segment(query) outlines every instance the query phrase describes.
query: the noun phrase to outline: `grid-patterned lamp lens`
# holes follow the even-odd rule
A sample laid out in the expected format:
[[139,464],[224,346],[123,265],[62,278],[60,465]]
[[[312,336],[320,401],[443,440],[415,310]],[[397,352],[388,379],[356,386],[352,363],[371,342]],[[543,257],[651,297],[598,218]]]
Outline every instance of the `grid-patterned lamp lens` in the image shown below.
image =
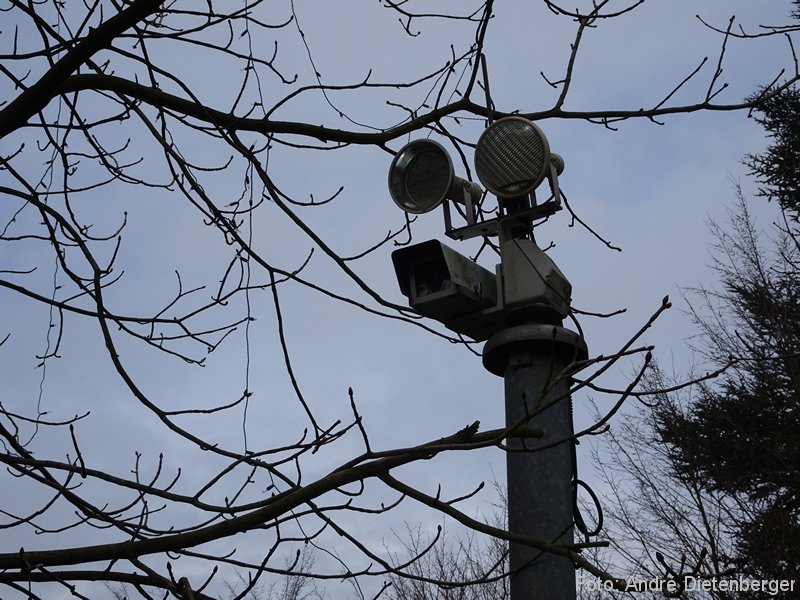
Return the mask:
[[478,140],[475,152],[475,164],[478,177],[483,185],[494,194],[502,198],[510,198],[522,196],[534,189],[544,180],[550,165],[550,151],[548,142],[542,131],[531,121],[522,117],[512,116],[498,120],[485,130]]

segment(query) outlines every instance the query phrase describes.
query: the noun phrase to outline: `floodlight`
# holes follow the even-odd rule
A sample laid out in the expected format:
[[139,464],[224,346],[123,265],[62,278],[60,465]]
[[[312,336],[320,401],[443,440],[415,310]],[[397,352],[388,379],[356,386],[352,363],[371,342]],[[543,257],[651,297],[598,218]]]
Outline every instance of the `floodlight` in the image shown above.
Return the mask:
[[511,116],[496,121],[483,132],[478,141],[475,152],[475,164],[478,178],[487,189],[500,198],[513,198],[526,195],[540,185],[551,170],[551,155],[548,141],[540,128],[528,119],[517,116]]
[[474,195],[480,196],[480,188],[455,175],[451,158],[443,146],[437,142],[427,139],[422,139],[411,142],[398,151],[390,166],[388,180],[391,197],[400,208],[409,213],[418,214],[428,212],[440,205],[446,198],[466,204],[466,196]]
[[389,188],[392,199],[404,211],[415,214],[425,213],[439,206],[445,199],[454,179],[454,173],[451,159],[445,149],[438,143],[432,140],[423,139],[412,141],[396,153],[389,170]]

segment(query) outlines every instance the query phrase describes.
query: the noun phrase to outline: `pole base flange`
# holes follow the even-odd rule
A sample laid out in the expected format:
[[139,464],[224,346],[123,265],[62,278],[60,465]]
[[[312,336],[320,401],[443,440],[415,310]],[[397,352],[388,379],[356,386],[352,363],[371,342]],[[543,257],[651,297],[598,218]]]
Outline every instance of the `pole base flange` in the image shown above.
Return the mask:
[[525,324],[508,328],[498,332],[488,339],[483,350],[483,365],[490,373],[503,377],[510,357],[536,348],[540,352],[543,346],[549,346],[554,351],[566,356],[572,362],[584,360],[588,357],[588,348],[583,338],[576,333],[561,326],[542,324]]

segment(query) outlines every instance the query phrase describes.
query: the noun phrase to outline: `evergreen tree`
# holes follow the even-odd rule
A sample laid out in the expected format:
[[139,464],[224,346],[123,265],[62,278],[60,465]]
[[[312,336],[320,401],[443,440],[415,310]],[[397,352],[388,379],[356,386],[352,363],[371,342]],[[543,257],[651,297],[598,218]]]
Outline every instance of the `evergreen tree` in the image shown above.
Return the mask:
[[755,118],[764,127],[772,142],[763,154],[749,155],[746,162],[752,174],[756,175],[762,185],[758,194],[770,200],[775,199],[795,223],[800,217],[800,154],[800,93],[794,88],[788,88],[781,93],[763,101],[759,107]]
[[675,475],[712,491],[726,494],[739,506],[725,526],[736,538],[736,556],[729,557],[742,573],[776,579],[796,579],[800,573],[800,425],[800,246],[795,233],[788,227],[781,228],[774,254],[766,256],[745,205],[742,200],[727,231],[716,227],[720,291],[701,290],[712,313],[697,319],[703,331],[706,356],[720,366],[733,359],[734,365],[716,382],[702,387],[686,409],[673,402],[661,403],[656,410],[658,435],[668,446]]
[[[771,142],[763,153],[748,155],[745,162],[760,184],[759,195],[779,203],[784,217],[773,252],[766,256],[740,193],[738,211],[733,213],[730,232],[715,227],[720,292],[701,291],[713,316],[696,319],[704,334],[706,355],[719,366],[733,359],[735,363],[716,384],[704,385],[685,411],[670,401],[656,408],[656,432],[669,448],[675,474],[735,500],[739,508],[728,525],[736,540],[736,555],[730,558],[742,572],[760,577],[796,580],[800,574],[800,375],[800,189],[800,92],[794,87],[759,103],[755,118],[764,128]],[[800,20],[800,0],[795,0],[794,18]]]
[[[746,163],[761,183],[760,195],[770,200],[775,199],[795,223],[800,217],[800,92],[795,88],[784,89],[780,94],[767,98],[760,102],[756,110],[756,121],[764,127],[772,142],[763,154],[748,155]],[[800,24],[800,0],[794,0],[795,10],[791,13],[797,24]],[[751,100],[765,95],[763,91]]]

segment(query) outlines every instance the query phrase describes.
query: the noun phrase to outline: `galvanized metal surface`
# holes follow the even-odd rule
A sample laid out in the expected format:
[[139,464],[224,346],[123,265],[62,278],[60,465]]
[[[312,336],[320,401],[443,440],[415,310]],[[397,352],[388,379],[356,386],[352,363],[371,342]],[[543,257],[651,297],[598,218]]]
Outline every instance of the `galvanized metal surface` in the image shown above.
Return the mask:
[[[586,345],[578,335],[559,326],[532,324],[507,329],[490,338],[484,349],[484,364],[488,370],[505,378],[506,423],[509,428],[521,425],[543,429],[544,437],[534,440],[508,437],[507,472],[509,525],[511,531],[539,539],[566,544],[573,543],[572,442],[570,438],[572,430],[568,379],[557,380],[559,374],[571,363],[586,356]],[[514,543],[510,544],[511,600],[574,600],[576,596],[575,568],[569,559],[541,552],[529,546]],[[541,451],[535,449],[554,445]]]

